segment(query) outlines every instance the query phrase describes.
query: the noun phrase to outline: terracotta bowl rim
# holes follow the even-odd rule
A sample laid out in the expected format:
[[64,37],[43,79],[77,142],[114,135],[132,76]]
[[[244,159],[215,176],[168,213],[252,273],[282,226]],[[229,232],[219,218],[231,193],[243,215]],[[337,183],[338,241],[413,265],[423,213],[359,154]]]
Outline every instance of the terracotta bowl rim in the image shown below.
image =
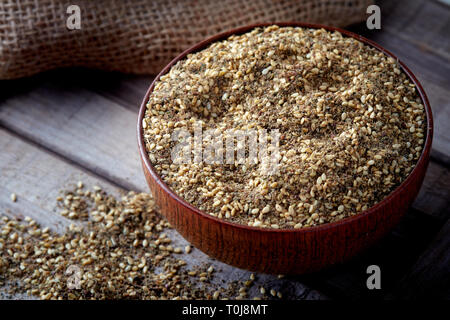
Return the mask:
[[[300,234],[314,232],[325,231],[331,229],[363,219],[376,212],[382,207],[393,200],[400,193],[402,189],[412,181],[419,172],[421,165],[428,160],[428,154],[431,149],[432,138],[433,134],[433,121],[431,108],[428,99],[422,86],[410,69],[392,53],[373,41],[352,32],[337,27],[333,27],[324,25],[298,22],[276,22],[272,23],[263,23],[253,24],[229,30],[210,37],[192,46],[184,51],[176,57],[167,65],[162,70],[155,78],[152,82],[141,104],[138,116],[137,129],[137,134],[139,151],[143,164],[150,174],[167,196],[172,198],[194,214],[200,215],[201,217],[227,226],[233,228],[237,228],[249,232],[278,233],[295,233]],[[324,29],[328,31],[337,31],[344,35],[358,40],[374,48],[395,59],[409,78],[415,85],[419,95],[425,107],[427,122],[426,134],[424,146],[420,157],[415,166],[406,179],[381,201],[368,209],[356,215],[342,219],[338,221],[314,226],[295,229],[293,228],[271,228],[255,227],[237,223],[218,218],[204,212],[186,201],[176,194],[161,178],[151,164],[145,146],[142,124],[146,109],[147,103],[156,83],[160,77],[168,72],[170,68],[189,54],[202,50],[212,43],[218,41],[224,40],[232,35],[237,35],[245,33],[259,27],[265,27],[275,25],[282,27],[299,27],[317,29]]]

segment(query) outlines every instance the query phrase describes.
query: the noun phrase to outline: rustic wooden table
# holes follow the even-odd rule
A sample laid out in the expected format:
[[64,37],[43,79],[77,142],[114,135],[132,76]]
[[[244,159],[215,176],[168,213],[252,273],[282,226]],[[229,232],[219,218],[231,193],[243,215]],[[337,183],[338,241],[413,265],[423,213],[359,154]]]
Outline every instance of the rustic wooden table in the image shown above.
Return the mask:
[[[138,157],[135,128],[138,107],[151,81],[152,76],[136,76],[77,69],[51,71],[31,78],[1,82],[0,101],[0,213],[33,216],[39,223],[63,230],[68,222],[55,211],[55,199],[61,189],[82,180],[88,185],[100,184],[108,191],[116,193],[124,189],[148,191]],[[257,283],[282,291],[285,299],[351,299],[372,298],[376,299],[435,298],[450,298],[450,90],[450,8],[435,1],[386,1],[382,3],[382,30],[368,31],[364,24],[348,28],[380,43],[394,53],[409,66],[423,84],[431,103],[435,121],[435,134],[431,161],[421,192],[400,225],[376,246],[350,262],[316,274],[299,277],[278,278],[270,275],[258,275]],[[249,273],[211,260],[197,250],[188,258],[200,262],[214,263],[219,270],[218,280],[248,279]],[[382,290],[368,290],[366,286],[366,267],[373,264],[381,267]],[[9,195],[15,191],[19,201],[12,202]],[[9,296],[3,288],[1,298],[16,298],[20,296]],[[175,241],[184,242],[182,238],[174,232]]]

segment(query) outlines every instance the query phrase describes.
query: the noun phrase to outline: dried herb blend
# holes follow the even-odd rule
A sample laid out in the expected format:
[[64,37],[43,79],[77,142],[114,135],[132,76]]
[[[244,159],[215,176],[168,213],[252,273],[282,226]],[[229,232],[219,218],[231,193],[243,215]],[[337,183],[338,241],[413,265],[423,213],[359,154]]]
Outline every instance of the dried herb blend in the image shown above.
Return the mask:
[[[423,148],[426,117],[423,105],[414,85],[402,71],[397,61],[355,39],[324,30],[273,26],[261,28],[217,42],[177,63],[170,71],[159,79],[149,99],[143,124],[146,147],[151,163],[162,178],[177,194],[198,208],[216,217],[255,227],[288,228],[300,228],[332,222],[360,213],[380,201],[404,181],[415,165]],[[278,144],[280,158],[277,174],[261,175],[261,162],[211,163],[205,162],[175,163],[170,156],[177,144],[172,137],[177,130],[185,129],[194,137],[195,127],[200,123],[203,130],[216,130],[226,135],[226,130],[231,129],[244,131],[253,129],[278,130],[280,137]],[[233,153],[245,147],[237,144]]]
[[247,281],[236,281],[222,284],[212,283],[216,272],[211,265],[198,265],[188,266],[182,255],[191,253],[191,245],[183,248],[173,246],[172,241],[167,232],[170,228],[168,222],[162,218],[156,210],[153,199],[147,194],[131,192],[119,199],[103,191],[98,186],[91,190],[85,190],[81,182],[76,189],[68,191],[58,199],[61,214],[74,221],[67,233],[61,234],[40,226],[33,219],[26,217],[21,220],[0,215],[0,286],[9,285],[11,293],[24,293],[44,299],[227,299],[271,298],[267,295],[249,296],[249,290],[254,284],[255,277],[253,273]]

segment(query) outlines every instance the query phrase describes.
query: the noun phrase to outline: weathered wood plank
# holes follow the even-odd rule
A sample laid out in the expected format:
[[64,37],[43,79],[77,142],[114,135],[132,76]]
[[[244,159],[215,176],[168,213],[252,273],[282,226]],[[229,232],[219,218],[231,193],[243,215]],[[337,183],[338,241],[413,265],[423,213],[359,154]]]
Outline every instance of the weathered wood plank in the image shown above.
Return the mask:
[[52,83],[39,83],[27,92],[5,99],[0,108],[0,123],[37,143],[45,146],[52,150],[101,175],[127,189],[146,190],[145,180],[141,171],[137,148],[135,125],[138,113],[129,110],[96,93],[75,86],[60,84],[56,81]]
[[[62,188],[69,188],[79,181],[83,181],[87,186],[100,185],[109,193],[119,195],[123,190],[108,181],[74,166],[57,156],[35,146],[0,128],[0,170],[2,177],[2,182],[0,186],[0,213],[18,217],[30,216],[43,226],[48,226],[58,232],[63,232],[71,222],[56,212],[56,199]],[[183,254],[183,258],[191,265],[213,264],[217,270],[213,285],[222,285],[222,280],[225,284],[231,281],[248,280],[250,272],[231,267],[217,261],[214,261],[198,250],[194,250],[190,255]],[[302,299],[326,299],[324,295],[300,283],[289,283],[284,279],[279,279],[275,276],[267,275],[259,275],[256,282],[256,286],[250,291],[250,295],[257,295],[258,285],[270,285],[276,288],[286,288],[286,297]],[[188,243],[173,229],[169,234],[174,241],[174,245],[184,246]],[[0,298],[23,298],[27,296],[11,296],[7,294],[5,289],[0,289]],[[17,202],[11,202],[10,195],[13,191],[18,197]]]
[[0,92],[0,103],[5,100],[14,96],[26,94],[45,83],[53,84],[55,88],[61,87],[74,89],[81,88],[98,94],[115,103],[135,112],[138,110],[144,96],[154,78],[154,75],[134,75],[83,68],[63,68],[48,71],[31,77],[13,80],[1,81],[2,89]]
[[[75,168],[54,156],[22,141],[17,137],[0,128],[0,169],[2,181],[0,185],[0,212],[12,216],[21,217],[28,216],[58,232],[62,232],[70,224],[69,220],[59,215],[55,209],[56,199],[60,194],[61,189],[82,180],[91,183],[101,180],[86,174],[81,170]],[[10,198],[11,193],[17,194],[17,201],[13,202]],[[113,192],[117,192],[118,188],[109,188]]]
[[[57,157],[23,141],[16,136],[0,128],[0,173],[1,177],[0,192],[0,214],[5,214],[10,217],[17,217],[22,219],[26,216],[30,216],[40,224],[48,227],[57,232],[63,232],[70,225],[71,221],[59,215],[56,209],[56,199],[60,194],[61,188],[69,188],[81,180],[90,185],[97,184],[105,185],[112,194],[119,194],[120,190],[98,177],[88,174],[81,170],[74,167]],[[0,299],[35,299],[25,294],[9,294],[8,285],[13,287],[14,283],[9,283],[6,288],[0,288]],[[10,198],[11,193],[16,193],[17,201],[13,202]]]

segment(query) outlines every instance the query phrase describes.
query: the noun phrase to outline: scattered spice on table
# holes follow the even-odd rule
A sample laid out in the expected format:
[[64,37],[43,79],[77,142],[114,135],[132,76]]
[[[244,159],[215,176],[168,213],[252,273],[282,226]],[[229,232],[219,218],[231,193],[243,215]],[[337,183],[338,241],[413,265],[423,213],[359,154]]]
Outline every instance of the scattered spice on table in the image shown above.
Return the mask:
[[24,293],[44,299],[233,299],[268,298],[263,296],[250,297],[247,290],[252,287],[255,279],[254,274],[246,281],[231,281],[222,285],[213,284],[216,271],[213,266],[201,264],[187,265],[182,255],[192,253],[191,245],[184,248],[173,247],[171,237],[166,233],[171,229],[168,222],[158,213],[153,200],[149,194],[130,192],[119,199],[103,191],[101,187],[96,186],[91,190],[86,190],[80,181],[74,189],[65,191],[57,200],[59,213],[73,221],[66,233],[60,234],[46,227],[42,227],[28,216],[21,219],[0,215],[0,286],[9,285],[11,293]]

